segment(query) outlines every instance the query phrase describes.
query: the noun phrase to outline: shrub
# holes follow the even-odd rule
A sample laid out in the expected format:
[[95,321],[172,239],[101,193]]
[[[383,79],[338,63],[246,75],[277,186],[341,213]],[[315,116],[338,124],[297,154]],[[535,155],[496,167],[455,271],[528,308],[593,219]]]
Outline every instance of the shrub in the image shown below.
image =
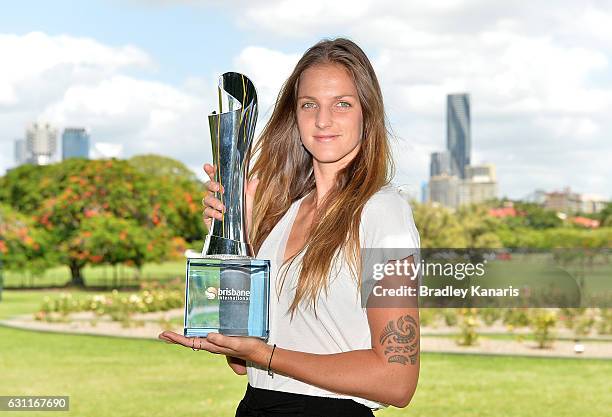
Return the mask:
[[444,309],[443,311],[443,315],[445,323],[447,326],[452,327],[456,325],[458,321],[457,316],[457,314],[454,309]]
[[600,308],[599,311],[599,319],[597,322],[597,330],[598,334],[603,335],[607,335],[612,334],[612,308]]
[[557,311],[553,309],[545,309],[533,308],[530,313],[530,325],[533,331],[534,336],[539,348],[543,349],[552,347],[555,336],[554,329],[557,322]]
[[471,346],[477,344],[478,336],[475,329],[479,326],[478,314],[478,309],[474,308],[466,309],[468,308],[464,308],[459,311],[460,320],[459,322],[461,331],[457,343],[462,346]]
[[479,310],[479,315],[482,320],[487,326],[491,326],[495,323],[502,318],[503,310],[500,308],[484,308]]
[[147,289],[135,294],[123,294],[114,289],[110,295],[99,294],[87,296],[80,300],[74,299],[70,293],[63,293],[55,299],[45,298],[40,310],[35,315],[36,320],[58,321],[58,318],[65,322],[70,313],[86,311],[93,312],[97,317],[108,316],[114,321],[122,322],[125,326],[131,320],[133,315],[137,313],[146,313],[169,310],[182,307],[184,303],[184,292],[176,288],[158,288],[156,289]]

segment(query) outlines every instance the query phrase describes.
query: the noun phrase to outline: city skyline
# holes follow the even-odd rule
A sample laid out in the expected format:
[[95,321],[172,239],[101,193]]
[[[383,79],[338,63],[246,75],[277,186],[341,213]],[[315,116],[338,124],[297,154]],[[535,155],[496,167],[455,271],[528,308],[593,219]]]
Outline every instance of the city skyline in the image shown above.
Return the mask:
[[472,153],[470,95],[464,92],[448,94],[446,102],[446,150],[431,153],[430,174],[426,201],[439,204],[451,208],[457,208],[465,205],[484,202],[498,197],[498,188],[495,165],[491,163],[483,163],[475,164],[470,153]]
[[[96,140],[123,148],[123,156],[157,152],[181,160],[202,178],[201,164],[212,161],[206,115],[215,109],[216,78],[227,69],[243,72],[254,80],[262,104],[256,133],[260,132],[269,116],[278,89],[305,49],[321,38],[344,35],[356,41],[371,58],[382,88],[390,126],[397,139],[393,141],[397,164],[396,184],[409,184],[415,191],[430,174],[430,154],[444,145],[446,94],[467,91],[472,99],[472,142],[479,144],[472,152],[473,160],[496,164],[500,197],[521,198],[538,188],[552,190],[568,186],[581,192],[611,197],[606,156],[612,148],[608,138],[612,125],[606,116],[612,109],[612,78],[608,69],[612,55],[612,10],[594,1],[579,5],[563,1],[553,14],[544,2],[533,7],[495,5],[478,1],[442,2],[436,5],[407,5],[390,2],[323,2],[297,3],[262,1],[233,8],[206,1],[107,2],[95,1],[80,4],[64,1],[40,4],[28,0],[8,5],[1,16],[0,51],[7,59],[0,72],[0,175],[13,165],[14,139],[22,137],[26,125],[33,121],[49,122],[60,130],[68,126],[89,126]],[[35,7],[40,13],[29,13]]]
[[23,164],[47,165],[62,161],[72,157],[86,158],[90,158],[90,138],[88,130],[82,127],[76,127],[72,126],[64,128],[61,135],[61,140],[59,140],[59,130],[54,126],[48,123],[36,122],[32,122],[26,127],[23,138],[18,138],[14,140],[14,168]]

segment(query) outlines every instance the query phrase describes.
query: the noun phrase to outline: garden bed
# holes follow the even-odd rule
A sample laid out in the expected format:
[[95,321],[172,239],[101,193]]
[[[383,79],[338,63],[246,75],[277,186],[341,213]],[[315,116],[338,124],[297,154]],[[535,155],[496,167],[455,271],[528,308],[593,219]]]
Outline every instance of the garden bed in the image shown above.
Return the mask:
[[67,320],[52,322],[37,320],[30,314],[21,315],[0,321],[0,325],[17,328],[40,331],[66,333],[71,333],[133,338],[156,338],[162,330],[171,330],[182,334],[183,327],[182,322],[183,308],[165,311],[146,313],[135,313],[129,322],[116,321],[106,316],[99,317],[93,312],[81,312],[69,314]]
[[[536,342],[532,340],[518,340],[506,337],[507,333],[498,333],[503,337],[497,338],[493,335],[480,335],[475,345],[469,346],[462,346],[457,344],[455,334],[458,329],[450,327],[436,327],[422,326],[421,331],[421,351],[429,352],[530,356],[545,357],[568,357],[601,358],[612,359],[612,341],[584,341],[584,353],[576,354],[574,350],[574,342],[567,340],[555,340],[550,348],[539,349]],[[183,308],[166,311],[134,314],[127,326],[125,322],[114,321],[109,317],[98,317],[94,312],[79,312],[70,314],[66,322],[51,322],[36,320],[32,314],[21,315],[0,322],[0,325],[38,331],[84,334],[120,337],[156,339],[162,330],[171,330],[182,334],[182,328]],[[499,325],[499,328],[493,327],[488,330],[503,330]]]

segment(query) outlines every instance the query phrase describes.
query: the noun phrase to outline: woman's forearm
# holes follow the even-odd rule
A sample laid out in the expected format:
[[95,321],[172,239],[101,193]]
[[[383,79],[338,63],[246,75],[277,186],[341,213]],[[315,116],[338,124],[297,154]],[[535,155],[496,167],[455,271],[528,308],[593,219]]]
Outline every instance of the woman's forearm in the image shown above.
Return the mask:
[[[389,363],[372,349],[357,350],[333,354],[315,354],[295,351],[276,347],[272,360],[271,367],[274,371],[315,386],[341,394],[355,396],[400,407],[407,406],[416,388],[419,370],[419,360],[414,364]],[[267,354],[260,365],[267,367],[268,362],[272,348],[268,347]]]

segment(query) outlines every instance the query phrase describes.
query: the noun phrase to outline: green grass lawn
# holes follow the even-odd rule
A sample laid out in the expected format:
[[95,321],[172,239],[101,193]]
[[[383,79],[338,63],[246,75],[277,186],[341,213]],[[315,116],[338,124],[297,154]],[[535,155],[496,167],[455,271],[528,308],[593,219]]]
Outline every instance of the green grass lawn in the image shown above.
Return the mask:
[[[91,417],[102,416],[232,416],[246,386],[246,377],[235,376],[222,357],[158,341],[31,332],[0,327],[0,395],[70,395],[70,415]],[[412,402],[406,409],[388,409],[375,414],[379,416],[421,416],[425,417],[472,416],[546,416],[599,417],[607,415],[612,408],[612,361],[581,359],[554,359],[469,355],[423,354],[421,358],[421,372],[418,389]],[[0,305],[0,318],[35,311],[46,292],[6,291]],[[15,415],[49,415],[44,412]]]
[[[505,340],[513,341],[520,339],[526,341],[535,341],[536,339],[534,335],[530,333],[521,335],[506,333],[484,332],[476,330],[480,339]],[[593,337],[591,336],[578,338],[583,342],[606,343],[612,341],[612,336],[608,335],[602,335],[604,336]],[[456,338],[462,335],[458,333],[442,334],[425,333],[427,337]],[[577,340],[572,337],[565,337],[557,336],[554,340],[569,341]]]
[[[43,275],[31,276],[26,273],[20,273],[12,271],[4,271],[4,287],[37,287],[60,286],[64,285],[70,281],[70,272],[67,266],[58,266],[45,271]],[[145,280],[153,279],[162,280],[172,279],[178,277],[184,277],[185,273],[186,264],[185,260],[176,260],[158,264],[150,263],[143,266],[141,273],[140,279]],[[109,266],[88,266],[83,269],[83,274],[86,285],[92,286],[111,285],[115,282],[115,278],[113,268]],[[117,279],[120,284],[123,281],[132,281],[136,279],[136,268],[121,265],[116,268]]]

